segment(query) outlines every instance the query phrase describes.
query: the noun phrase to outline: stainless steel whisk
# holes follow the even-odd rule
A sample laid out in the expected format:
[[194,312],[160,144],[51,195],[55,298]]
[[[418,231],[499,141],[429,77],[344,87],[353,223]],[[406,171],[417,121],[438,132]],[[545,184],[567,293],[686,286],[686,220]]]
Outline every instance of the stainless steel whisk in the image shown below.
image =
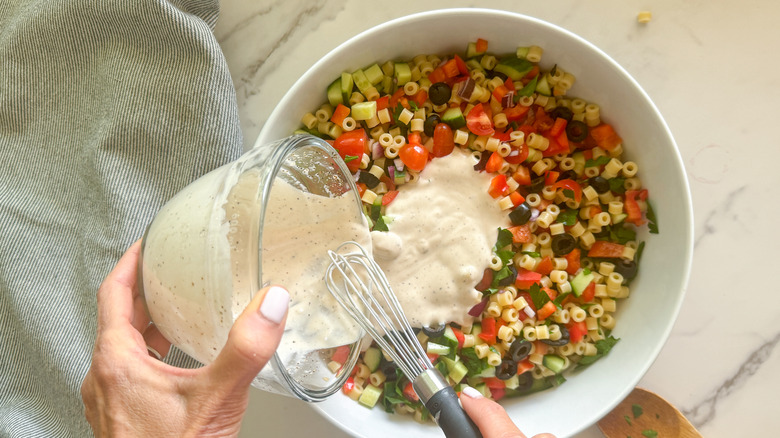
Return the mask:
[[446,436],[452,438],[482,437],[480,431],[461,407],[457,395],[438,370],[433,366],[414,333],[399,303],[385,274],[360,244],[350,241],[339,246],[336,251],[327,251],[332,261],[326,272],[326,282],[329,291],[339,303],[393,360],[412,384],[413,388]]

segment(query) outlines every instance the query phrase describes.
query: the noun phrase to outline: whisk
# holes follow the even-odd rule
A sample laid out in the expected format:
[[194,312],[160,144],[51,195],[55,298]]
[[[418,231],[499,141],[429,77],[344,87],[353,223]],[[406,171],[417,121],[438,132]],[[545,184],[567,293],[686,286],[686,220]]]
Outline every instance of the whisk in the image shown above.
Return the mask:
[[455,392],[437,369],[433,366],[414,333],[383,271],[359,243],[348,241],[339,246],[336,251],[327,251],[332,261],[326,272],[326,282],[329,291],[339,303],[393,360],[412,384],[413,388],[446,436],[450,438],[482,437],[481,433],[462,408]]

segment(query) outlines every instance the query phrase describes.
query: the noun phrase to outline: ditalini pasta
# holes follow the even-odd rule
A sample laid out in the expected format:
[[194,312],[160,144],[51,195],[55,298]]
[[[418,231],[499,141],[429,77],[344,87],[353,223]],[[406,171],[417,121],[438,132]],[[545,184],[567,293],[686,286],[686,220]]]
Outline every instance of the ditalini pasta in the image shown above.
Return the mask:
[[[566,370],[589,365],[608,352],[617,341],[611,332],[619,323],[619,303],[631,294],[630,283],[635,278],[643,247],[636,232],[647,224],[650,233],[658,232],[647,191],[642,185],[639,164],[624,158],[624,141],[598,103],[570,95],[576,84],[576,67],[568,70],[550,60],[551,69],[542,68],[543,49],[535,45],[521,46],[512,54],[491,54],[484,39],[469,43],[465,54],[420,54],[407,61],[382,61],[351,73],[346,71],[328,87],[326,103],[301,117],[301,131],[327,138],[355,175],[370,226],[375,231],[393,230],[393,218],[386,215],[386,207],[403,194],[407,185],[418,184],[420,173],[431,161],[450,154],[456,147],[467,151],[474,160],[474,171],[490,175],[490,186],[484,196],[494,198],[496,210],[507,212],[506,226],[498,229],[496,243],[480,282],[473,287],[484,298],[469,310],[467,324],[441,323],[420,328],[418,337],[436,366],[456,389],[465,383],[494,399],[527,394],[562,384]],[[365,350],[343,392],[369,407],[379,402],[388,412],[408,413],[423,421],[428,413],[417,399],[410,384],[374,345]],[[344,351],[336,349],[330,363],[336,368]]]

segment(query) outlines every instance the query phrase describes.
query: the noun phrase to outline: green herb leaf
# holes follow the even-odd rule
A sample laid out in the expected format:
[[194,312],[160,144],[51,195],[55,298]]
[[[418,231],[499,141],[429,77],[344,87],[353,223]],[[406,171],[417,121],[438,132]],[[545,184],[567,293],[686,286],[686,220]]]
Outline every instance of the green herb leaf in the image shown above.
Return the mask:
[[502,262],[502,264],[506,266],[510,260],[514,258],[515,254],[513,251],[507,250],[500,250],[495,252],[496,256],[500,257],[499,258]]
[[491,283],[491,288],[497,288],[500,281],[510,276],[511,275],[511,271],[507,266],[503,266],[500,270],[494,273],[493,279]]
[[586,160],[585,165],[585,167],[596,167],[607,164],[610,160],[611,158],[607,156],[601,156],[595,159],[590,159]]
[[595,344],[597,350],[597,354],[592,356],[586,356],[581,359],[578,363],[578,368],[589,365],[595,362],[602,357],[607,354],[618,341],[620,339],[615,338],[610,335],[606,338],[598,341]]
[[477,355],[473,347],[469,347],[461,349],[460,354],[461,359],[468,371],[468,375],[474,375],[479,374],[483,371],[489,366],[486,359],[480,359]]
[[643,251],[645,247],[645,242],[643,241],[639,243],[636,252],[635,257],[635,261],[638,265],[640,261]]
[[492,251],[497,252],[502,250],[506,247],[512,244],[512,233],[507,229],[502,228],[498,228],[498,235],[496,243]]
[[633,425],[632,424],[632,422],[629,416],[625,414],[624,419],[629,426]]
[[646,201],[647,206],[646,217],[649,221],[648,226],[649,232],[652,234],[658,234],[659,232],[656,215],[649,200]]
[[409,103],[410,106],[412,111],[417,111],[419,108],[416,102],[412,100],[410,100]]
[[570,189],[564,189],[562,192],[562,193],[565,197],[570,199],[574,199],[575,197],[574,191]]
[[612,225],[609,229],[610,236],[610,240],[617,243],[624,244],[630,241],[636,240],[636,231],[629,227],[626,227],[623,222],[616,224]]
[[533,303],[536,309],[541,309],[546,303],[550,301],[550,299],[546,292],[543,291],[537,283],[534,283],[529,290],[530,295]]
[[635,419],[640,417],[643,413],[643,409],[640,405],[636,404],[632,404],[632,412],[633,416]]
[[358,159],[358,157],[357,156],[349,155],[345,155],[344,160],[344,161],[348,163],[348,162],[353,161]]
[[555,300],[553,300],[553,302],[558,309],[562,309],[562,303],[570,294],[571,296],[571,292],[567,292],[557,296]]
[[648,438],[656,438],[658,435],[657,431],[653,430],[644,430],[643,432],[642,430],[642,435]]
[[537,258],[541,258],[541,254],[539,252],[527,251],[522,251],[522,254],[526,254],[532,257]]
[[[571,226],[577,223],[577,218],[578,210],[571,209],[561,211],[557,217],[556,221],[563,224],[567,226]],[[571,190],[563,190],[566,192]]]
[[608,180],[610,186],[610,190],[615,193],[621,194],[626,192],[624,185],[626,179],[621,177],[616,177]]
[[376,231],[389,231],[384,216],[381,216],[375,220],[373,230]]

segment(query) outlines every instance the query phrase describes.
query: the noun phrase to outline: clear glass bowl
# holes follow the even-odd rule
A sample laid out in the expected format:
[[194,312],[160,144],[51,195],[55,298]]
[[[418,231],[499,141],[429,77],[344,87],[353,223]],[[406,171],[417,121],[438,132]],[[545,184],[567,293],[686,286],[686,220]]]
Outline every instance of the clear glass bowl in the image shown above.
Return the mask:
[[[339,389],[356,362],[363,333],[327,292],[323,274],[329,262],[327,251],[347,240],[357,240],[369,248],[370,239],[357,188],[349,171],[334,149],[322,139],[308,135],[297,135],[274,142],[256,146],[237,160],[212,171],[190,184],[163,206],[147,229],[144,237],[139,273],[145,302],[151,319],[166,338],[183,351],[204,364],[212,362],[219,353],[235,320],[260,288],[269,284],[282,285],[290,291],[291,301],[284,334],[277,352],[253,382],[253,386],[267,391],[294,396],[306,401],[321,401]],[[333,352],[340,346],[351,349],[345,365],[335,372],[328,367]]]

